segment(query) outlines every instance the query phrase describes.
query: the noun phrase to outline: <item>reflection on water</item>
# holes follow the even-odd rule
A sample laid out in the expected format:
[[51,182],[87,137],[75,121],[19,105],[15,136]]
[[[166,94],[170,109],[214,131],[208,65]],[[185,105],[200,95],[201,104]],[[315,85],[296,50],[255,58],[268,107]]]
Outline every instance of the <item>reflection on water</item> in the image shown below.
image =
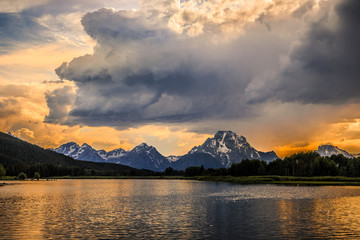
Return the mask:
[[218,183],[176,180],[59,180],[55,181],[24,182],[20,184],[0,187],[0,239],[118,239],[122,238],[135,239],[302,239],[360,239],[360,187],[297,187],[266,185],[235,185],[224,183]]

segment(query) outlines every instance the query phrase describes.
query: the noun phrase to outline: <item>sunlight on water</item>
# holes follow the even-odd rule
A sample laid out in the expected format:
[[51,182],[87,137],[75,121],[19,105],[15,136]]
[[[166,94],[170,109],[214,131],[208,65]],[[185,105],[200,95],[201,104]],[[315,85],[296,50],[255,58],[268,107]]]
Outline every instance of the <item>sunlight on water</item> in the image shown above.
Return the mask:
[[117,239],[121,238],[134,239],[279,239],[360,239],[360,187],[297,187],[266,185],[235,185],[224,183],[218,183],[176,180],[59,180],[57,181],[37,181],[5,186],[0,188],[0,239]]

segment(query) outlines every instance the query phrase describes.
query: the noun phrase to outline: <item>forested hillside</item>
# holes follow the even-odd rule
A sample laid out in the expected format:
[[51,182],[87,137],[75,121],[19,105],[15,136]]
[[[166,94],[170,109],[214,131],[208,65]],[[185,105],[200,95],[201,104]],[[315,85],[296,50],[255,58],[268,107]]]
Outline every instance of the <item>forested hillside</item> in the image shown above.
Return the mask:
[[4,166],[7,176],[15,176],[22,172],[26,173],[29,176],[33,176],[36,171],[43,177],[54,176],[64,176],[68,175],[73,176],[88,176],[97,175],[108,176],[131,175],[152,175],[154,172],[147,170],[141,170],[118,164],[100,163],[75,160],[62,154],[60,154],[50,150],[46,150],[38,146],[29,143],[7,134],[0,132],[0,163]]

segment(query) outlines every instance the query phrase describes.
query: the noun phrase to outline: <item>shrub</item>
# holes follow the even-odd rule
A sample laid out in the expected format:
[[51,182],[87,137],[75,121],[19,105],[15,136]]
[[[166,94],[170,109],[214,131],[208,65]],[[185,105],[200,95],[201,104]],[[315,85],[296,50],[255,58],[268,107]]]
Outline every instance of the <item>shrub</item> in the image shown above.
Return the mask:
[[40,174],[37,172],[35,172],[34,175],[34,179],[35,179],[39,180],[40,178]]
[[0,177],[1,179],[4,175],[5,177],[6,171],[3,166],[4,165],[0,164]]
[[22,173],[19,173],[18,178],[20,180],[24,180],[28,177],[27,176],[24,172],[20,172]]

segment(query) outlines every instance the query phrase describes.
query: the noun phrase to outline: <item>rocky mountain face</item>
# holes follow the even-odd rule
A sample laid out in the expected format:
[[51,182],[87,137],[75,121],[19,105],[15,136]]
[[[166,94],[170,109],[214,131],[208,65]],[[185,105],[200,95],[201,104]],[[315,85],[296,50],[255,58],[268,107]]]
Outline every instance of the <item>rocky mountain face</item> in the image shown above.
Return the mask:
[[140,169],[147,169],[155,171],[164,171],[168,166],[178,170],[183,170],[190,166],[203,166],[206,168],[213,168],[230,167],[232,163],[240,162],[244,159],[260,159],[268,162],[278,158],[275,152],[264,152],[258,151],[252,147],[243,136],[239,136],[235,133],[230,131],[218,131],[213,138],[208,138],[202,145],[195,147],[187,154],[183,156],[170,156],[166,158],[158,152],[155,148],[144,143],[140,144],[130,151],[126,151],[120,148],[107,152],[104,150],[96,150],[85,143],[81,146],[73,142],[68,143],[63,145],[58,148],[51,150],[61,153],[79,160],[83,160],[101,162],[117,163]]
[[329,157],[333,155],[337,155],[341,154],[347,158],[354,158],[355,156],[351,154],[344,150],[338,148],[338,147],[331,145],[322,145],[318,147],[318,150],[314,151],[320,154],[322,156],[327,156]]
[[224,167],[230,167],[234,163],[240,162],[244,159],[258,159],[266,161],[272,161],[278,158],[275,152],[262,152],[255,149],[248,143],[245,137],[239,136],[235,133],[231,131],[218,131],[213,138],[209,138],[201,145],[193,148],[188,154],[201,153],[206,153],[218,160],[220,164]]
[[124,165],[129,166],[140,169],[147,169],[155,171],[163,171],[169,166],[170,162],[163,156],[153,147],[143,143],[137,146],[132,150],[128,152],[120,148],[107,152],[104,150],[96,150],[89,145],[85,143],[80,147],[79,145],[73,142],[69,142],[55,149],[51,149],[54,151],[71,157],[78,160],[82,160],[98,162],[102,162],[115,163]]
[[53,151],[64,154],[64,155],[69,156],[77,160],[83,160],[97,162],[104,162],[104,159],[101,157],[103,150],[98,151],[94,149],[89,145],[85,143],[81,146],[74,142],[69,142],[55,149],[52,149]]
[[159,153],[153,146],[149,146],[145,143],[142,143],[134,148],[134,149],[130,151],[125,155],[121,157],[120,156],[117,160],[113,159],[114,162],[124,165],[131,166],[135,168],[142,169],[149,169],[155,171],[163,171],[168,167],[170,166],[170,163],[167,158],[166,158]]

